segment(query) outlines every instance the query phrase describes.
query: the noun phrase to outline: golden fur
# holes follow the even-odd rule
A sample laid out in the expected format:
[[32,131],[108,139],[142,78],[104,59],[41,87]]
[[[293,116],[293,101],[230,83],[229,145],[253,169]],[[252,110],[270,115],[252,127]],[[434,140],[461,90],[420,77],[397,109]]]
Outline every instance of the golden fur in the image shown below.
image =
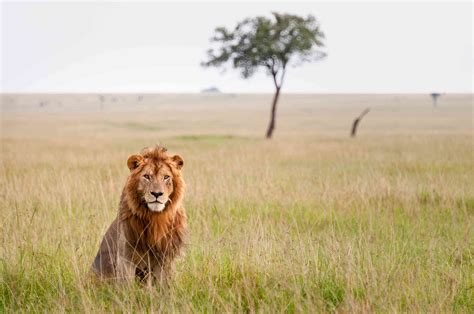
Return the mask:
[[130,156],[127,162],[130,173],[122,193],[118,215],[107,231],[92,266],[92,270],[100,279],[122,279],[128,281],[136,277],[149,283],[154,279],[160,281],[168,277],[172,269],[173,260],[180,254],[184,241],[184,237],[187,225],[187,217],[182,203],[185,189],[185,184],[181,174],[183,160],[179,155],[169,156],[164,147],[159,146],[144,149],[140,154]]

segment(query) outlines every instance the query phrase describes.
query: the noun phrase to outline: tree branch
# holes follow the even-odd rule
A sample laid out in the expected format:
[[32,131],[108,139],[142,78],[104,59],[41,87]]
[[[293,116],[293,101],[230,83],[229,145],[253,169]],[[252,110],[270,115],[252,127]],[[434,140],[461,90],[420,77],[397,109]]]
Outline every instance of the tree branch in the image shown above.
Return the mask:
[[284,66],[282,72],[280,79],[279,87],[280,89],[283,84],[286,72],[286,70]]
[[274,82],[275,87],[278,89],[280,88],[280,87],[277,81],[277,72],[273,72],[272,70],[272,75]]
[[273,57],[271,58],[272,62],[271,65],[271,69],[270,69],[276,89],[279,89],[280,87],[278,83],[277,78],[278,70],[275,69],[275,61]]

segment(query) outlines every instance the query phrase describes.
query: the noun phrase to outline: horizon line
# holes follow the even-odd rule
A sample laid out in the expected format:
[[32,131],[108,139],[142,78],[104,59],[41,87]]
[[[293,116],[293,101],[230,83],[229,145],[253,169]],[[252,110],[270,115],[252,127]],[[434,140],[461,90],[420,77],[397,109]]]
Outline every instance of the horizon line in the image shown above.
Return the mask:
[[[0,95],[19,94],[29,95],[40,94],[65,94],[69,95],[92,94],[113,94],[118,95],[137,94],[152,95],[150,94],[188,95],[233,95],[237,94],[244,95],[273,95],[275,92],[226,92],[186,91],[171,91],[167,92],[159,91],[115,91],[117,92],[111,91],[0,91]],[[336,92],[324,91],[317,91],[311,92],[307,91],[297,92],[282,92],[281,95],[315,95],[319,94],[324,95],[368,95],[366,94],[378,95],[397,94],[395,95],[408,94],[417,95],[421,94],[425,95],[434,93],[445,94],[474,94],[474,91],[438,91],[435,90],[431,91],[375,91],[340,91]]]

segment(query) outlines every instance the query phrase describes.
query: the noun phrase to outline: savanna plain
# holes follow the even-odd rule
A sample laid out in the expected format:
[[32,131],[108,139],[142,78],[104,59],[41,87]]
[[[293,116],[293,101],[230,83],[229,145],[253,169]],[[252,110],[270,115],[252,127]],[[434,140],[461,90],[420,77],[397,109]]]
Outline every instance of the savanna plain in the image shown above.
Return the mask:
[[[443,95],[434,107],[430,95],[283,95],[278,110],[274,139],[265,140],[264,136],[270,113],[271,95],[193,94],[16,95],[4,93],[1,97],[0,238],[0,312],[107,312],[111,311],[184,312],[474,312],[474,176],[472,95]],[[159,142],[184,158],[184,175],[187,185],[185,204],[189,219],[186,253],[177,263],[173,279],[168,288],[98,284],[88,280],[88,271],[105,230],[116,216],[120,194],[128,174],[127,157]],[[372,109],[361,121],[356,139],[349,137],[352,120],[368,106]]]

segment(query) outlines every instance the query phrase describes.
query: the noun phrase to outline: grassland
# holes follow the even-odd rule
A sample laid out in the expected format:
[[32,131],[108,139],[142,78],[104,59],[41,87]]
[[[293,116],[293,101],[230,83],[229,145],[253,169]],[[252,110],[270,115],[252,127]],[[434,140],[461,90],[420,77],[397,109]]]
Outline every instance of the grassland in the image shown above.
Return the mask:
[[[428,96],[406,95],[284,95],[279,109],[275,138],[270,141],[262,139],[269,115],[270,95],[143,95],[107,95],[101,103],[96,95],[2,95],[0,229],[0,312],[103,312],[107,311],[212,312],[474,312],[474,176],[472,95],[446,95],[434,109]],[[86,275],[103,234],[115,216],[120,193],[127,176],[126,160],[129,155],[159,141],[185,158],[184,174],[188,187],[185,203],[188,212],[190,229],[186,254],[178,263],[173,282],[169,288],[148,290],[138,286],[124,287],[90,284]],[[355,140],[348,137],[351,122],[366,106],[373,109],[361,122],[359,135]]]

